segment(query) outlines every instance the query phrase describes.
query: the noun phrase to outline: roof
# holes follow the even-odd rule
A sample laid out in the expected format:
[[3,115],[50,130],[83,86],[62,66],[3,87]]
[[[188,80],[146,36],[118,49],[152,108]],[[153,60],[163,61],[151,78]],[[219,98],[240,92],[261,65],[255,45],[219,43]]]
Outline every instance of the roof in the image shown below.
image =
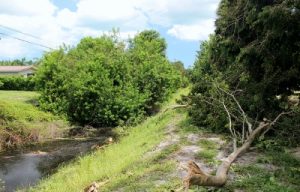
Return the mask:
[[34,69],[34,67],[32,66],[0,66],[0,73],[3,72],[20,72],[32,69]]

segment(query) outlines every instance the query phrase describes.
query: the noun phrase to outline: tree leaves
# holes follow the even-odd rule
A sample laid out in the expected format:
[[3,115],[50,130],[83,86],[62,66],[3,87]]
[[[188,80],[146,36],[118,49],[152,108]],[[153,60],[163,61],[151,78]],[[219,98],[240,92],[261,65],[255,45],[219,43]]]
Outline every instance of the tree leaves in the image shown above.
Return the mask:
[[105,35],[98,38],[89,37],[82,39],[80,43],[75,47],[69,50],[63,49],[53,51],[45,55],[38,70],[36,78],[42,92],[40,101],[45,109],[59,113],[66,114],[70,121],[83,125],[102,126],[115,126],[121,123],[133,123],[147,112],[151,112],[160,103],[166,100],[170,93],[180,86],[181,78],[180,72],[170,64],[165,55],[166,44],[164,39],[160,37],[159,33],[150,30],[142,32],[130,41],[127,49],[124,42],[115,35],[109,36]]

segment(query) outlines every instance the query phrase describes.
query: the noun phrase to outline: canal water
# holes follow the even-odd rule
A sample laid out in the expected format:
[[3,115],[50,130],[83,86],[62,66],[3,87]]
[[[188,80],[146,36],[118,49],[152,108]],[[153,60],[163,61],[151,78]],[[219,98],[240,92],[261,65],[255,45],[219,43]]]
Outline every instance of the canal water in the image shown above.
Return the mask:
[[85,154],[91,151],[92,145],[100,145],[104,143],[105,138],[97,138],[99,139],[83,140],[75,140],[53,141],[49,142],[27,149],[20,150],[7,152],[0,154],[0,191],[8,192],[12,192],[18,189],[22,189],[27,188],[36,184],[40,179],[48,176],[52,174],[56,171],[57,167],[77,157]]

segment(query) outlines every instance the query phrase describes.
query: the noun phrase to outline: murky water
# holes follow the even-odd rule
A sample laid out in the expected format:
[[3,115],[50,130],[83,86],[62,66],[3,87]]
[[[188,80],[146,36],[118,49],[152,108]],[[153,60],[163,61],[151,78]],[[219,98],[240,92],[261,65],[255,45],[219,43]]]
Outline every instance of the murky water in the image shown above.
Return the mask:
[[85,154],[90,151],[92,146],[96,144],[100,144],[104,142],[104,137],[103,139],[79,141],[57,141],[49,142],[44,144],[30,149],[20,151],[8,152],[0,155],[0,191],[10,192],[14,191],[18,189],[26,188],[35,184],[42,178],[55,172],[56,168],[64,162],[66,162],[78,156]]

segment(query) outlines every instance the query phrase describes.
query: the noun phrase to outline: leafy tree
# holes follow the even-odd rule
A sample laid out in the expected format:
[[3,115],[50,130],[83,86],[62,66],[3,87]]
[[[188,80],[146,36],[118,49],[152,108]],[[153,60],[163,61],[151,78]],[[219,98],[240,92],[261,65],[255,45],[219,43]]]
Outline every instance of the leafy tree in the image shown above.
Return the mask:
[[129,56],[133,67],[133,71],[132,75],[140,92],[141,92],[147,95],[147,100],[146,107],[148,114],[156,111],[159,104],[167,98],[171,92],[181,85],[181,79],[177,77],[180,75],[179,71],[174,70],[174,69],[166,57],[166,49],[167,45],[164,39],[160,37],[159,33],[155,31],[151,30],[146,30],[137,35],[130,43],[129,50]]
[[182,87],[186,87],[188,86],[190,82],[189,79],[190,75],[188,70],[186,68],[185,70],[184,64],[180,61],[173,61],[175,62],[171,62],[171,63],[175,69],[179,72],[181,76],[181,81],[182,79],[181,83]]
[[[270,118],[274,117],[278,112],[288,108],[289,106],[288,96],[292,94],[294,90],[299,90],[300,74],[300,67],[299,63],[300,57],[300,38],[299,34],[300,20],[300,2],[291,0],[268,1],[222,0],[218,10],[218,18],[216,21],[216,34],[210,38],[209,42],[205,42],[198,55],[193,73],[193,79],[195,86],[193,90],[193,94],[204,93],[211,88],[207,78],[223,82],[228,86],[229,90],[243,90],[238,93],[237,97],[243,107],[251,117],[255,117],[259,120],[265,117]],[[202,114],[204,119],[208,120],[205,114],[216,115],[208,109],[203,109],[198,106],[191,111],[194,116],[195,121],[202,122],[214,122],[208,121],[197,120],[196,116]],[[213,126],[218,130],[226,121],[222,120]]]
[[216,68],[226,74],[230,79],[227,80],[231,87],[237,87],[247,90],[247,93],[243,94],[244,100],[248,100],[247,104],[249,109],[253,114],[260,113],[265,115],[270,108],[271,111],[278,107],[279,102],[275,99],[277,95],[282,95],[282,103],[286,98],[286,96],[292,94],[294,90],[299,90],[300,86],[300,66],[299,62],[300,58],[300,38],[299,34],[300,26],[300,12],[294,13],[293,10],[300,10],[300,2],[291,0],[269,1],[227,1],[223,0],[218,11],[219,17],[216,23],[216,28],[217,46],[213,58]]
[[184,76],[186,75],[186,71],[184,67],[184,64],[180,61],[175,61],[170,63],[174,66],[175,70],[176,68],[179,72],[180,70],[181,75]]
[[294,91],[300,89],[300,67],[299,63],[300,55],[300,38],[299,34],[300,24],[300,1],[288,0],[266,0],[262,1],[232,0],[222,0],[218,10],[218,18],[216,22],[216,34],[210,37],[209,41],[202,43],[201,48],[196,60],[192,78],[194,84],[192,92],[192,106],[190,112],[195,123],[201,126],[209,127],[216,131],[227,131],[232,139],[233,151],[228,157],[224,159],[218,168],[215,175],[211,175],[203,171],[193,162],[189,163],[189,175],[185,181],[187,189],[191,185],[214,186],[222,186],[226,183],[228,170],[236,158],[247,150],[256,139],[261,140],[271,129],[284,138],[280,141],[299,144],[299,102],[291,105],[289,97],[294,96]]
[[124,42],[119,40],[116,34],[102,36],[98,38],[85,37],[76,47],[69,49],[64,48],[53,51],[45,55],[43,59],[36,75],[36,79],[41,89],[41,105],[44,109],[66,114],[71,121],[82,125],[103,126],[114,126],[126,123],[133,123],[145,114],[145,110],[152,109],[154,105],[164,101],[173,90],[179,85],[180,79],[180,75],[170,64],[163,53],[166,46],[164,41],[157,32],[146,32],[141,33],[134,38],[127,49]]

